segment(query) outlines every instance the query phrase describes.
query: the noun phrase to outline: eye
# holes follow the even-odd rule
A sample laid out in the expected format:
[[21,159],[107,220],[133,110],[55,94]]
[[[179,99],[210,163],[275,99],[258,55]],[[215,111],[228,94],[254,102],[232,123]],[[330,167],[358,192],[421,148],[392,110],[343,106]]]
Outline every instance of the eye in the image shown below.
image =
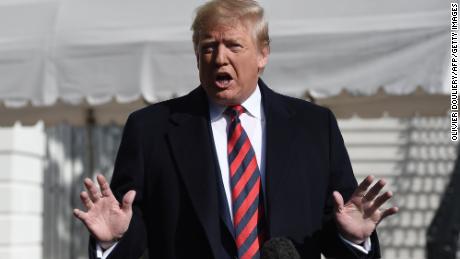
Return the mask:
[[236,52],[242,49],[242,45],[241,45],[237,43],[230,43],[228,47],[233,51]]
[[203,44],[200,49],[201,49],[201,52],[205,54],[208,53],[212,53],[215,49],[215,45],[213,44]]

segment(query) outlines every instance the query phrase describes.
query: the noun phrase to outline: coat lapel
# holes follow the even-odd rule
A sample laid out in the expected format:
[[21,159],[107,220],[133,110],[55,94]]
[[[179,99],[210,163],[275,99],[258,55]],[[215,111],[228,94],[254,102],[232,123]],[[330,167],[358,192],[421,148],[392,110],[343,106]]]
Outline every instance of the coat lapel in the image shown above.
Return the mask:
[[265,192],[267,208],[266,213],[268,222],[269,236],[276,235],[274,227],[283,222],[277,222],[276,213],[272,209],[276,203],[284,201],[277,196],[282,196],[281,190],[289,185],[289,181],[296,181],[291,175],[293,170],[289,170],[290,163],[289,162],[295,143],[293,143],[296,125],[293,119],[294,115],[294,111],[288,107],[286,102],[282,100],[280,96],[268,88],[262,80],[259,80],[259,86],[261,90],[263,104],[266,120],[266,134],[265,139],[266,143],[265,174],[265,180],[266,188]]
[[219,239],[214,237],[220,237],[219,222],[219,211],[218,191],[216,187],[217,181],[215,170],[215,163],[212,152],[213,148],[209,133],[208,120],[208,106],[205,94],[200,87],[192,92],[189,96],[184,97],[183,108],[176,111],[171,115],[171,120],[174,125],[168,133],[168,138],[175,161],[194,208],[200,221],[204,228],[215,257],[218,253]]

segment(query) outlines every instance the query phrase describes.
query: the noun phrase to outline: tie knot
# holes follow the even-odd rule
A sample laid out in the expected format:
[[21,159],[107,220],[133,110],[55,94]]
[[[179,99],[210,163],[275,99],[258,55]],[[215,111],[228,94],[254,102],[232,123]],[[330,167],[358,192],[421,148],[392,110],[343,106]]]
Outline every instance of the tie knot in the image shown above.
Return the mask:
[[245,110],[243,106],[239,105],[234,105],[236,106],[230,106],[225,110],[225,114],[229,116],[231,120],[235,120],[234,119],[239,117],[244,111]]

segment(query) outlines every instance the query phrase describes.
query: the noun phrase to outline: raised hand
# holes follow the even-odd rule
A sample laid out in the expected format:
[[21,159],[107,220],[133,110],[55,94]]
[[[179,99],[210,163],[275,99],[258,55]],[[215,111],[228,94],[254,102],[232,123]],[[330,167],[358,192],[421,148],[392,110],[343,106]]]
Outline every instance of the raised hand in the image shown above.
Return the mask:
[[99,242],[103,248],[110,247],[116,240],[120,239],[127,230],[132,216],[132,206],[135,196],[135,191],[131,190],[125,194],[121,205],[115,198],[104,176],[98,174],[97,179],[100,189],[96,187],[95,183],[88,178],[84,179],[84,184],[88,192],[84,191],[80,194],[81,201],[87,210],[87,213],[78,209],[74,209],[73,214],[83,222],[89,231]]
[[385,181],[381,179],[368,190],[374,180],[373,176],[368,176],[361,182],[349,200],[345,205],[343,198],[340,193],[336,191],[333,193],[334,201],[334,208],[335,218],[339,231],[343,237],[357,244],[363,243],[372,233],[380,222],[385,218],[398,212],[398,208],[394,207],[383,210],[379,208],[392,197],[392,192],[386,192],[380,195],[379,193],[385,185]]

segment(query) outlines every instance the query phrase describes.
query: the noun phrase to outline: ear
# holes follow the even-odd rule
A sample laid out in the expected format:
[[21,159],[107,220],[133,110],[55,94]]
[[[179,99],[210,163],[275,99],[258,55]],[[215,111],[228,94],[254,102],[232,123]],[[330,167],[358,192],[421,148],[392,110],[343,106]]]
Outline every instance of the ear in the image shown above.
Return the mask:
[[265,46],[259,51],[258,60],[258,65],[259,71],[262,71],[267,64],[268,63],[268,59],[270,51],[270,50],[269,46]]
[[197,64],[197,66],[198,70],[200,66],[199,63],[200,59],[199,61],[199,55],[198,51],[195,51],[195,53]]

